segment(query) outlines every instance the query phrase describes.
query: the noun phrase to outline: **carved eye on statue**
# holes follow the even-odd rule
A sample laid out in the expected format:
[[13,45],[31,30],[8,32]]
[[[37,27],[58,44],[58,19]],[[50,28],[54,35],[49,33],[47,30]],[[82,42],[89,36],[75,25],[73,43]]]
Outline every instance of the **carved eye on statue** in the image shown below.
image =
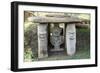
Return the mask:
[[70,36],[70,38],[74,38],[75,34],[75,32],[69,32],[68,36],[69,34]]
[[69,38],[70,40],[74,40],[74,38]]
[[46,37],[46,34],[39,34],[39,36],[42,40],[43,39]]

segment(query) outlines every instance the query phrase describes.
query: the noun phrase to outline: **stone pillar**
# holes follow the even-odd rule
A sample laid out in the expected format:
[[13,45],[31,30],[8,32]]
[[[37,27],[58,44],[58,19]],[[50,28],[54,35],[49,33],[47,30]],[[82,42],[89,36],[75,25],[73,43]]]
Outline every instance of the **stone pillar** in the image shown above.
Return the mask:
[[48,57],[48,53],[47,46],[48,42],[47,41],[48,36],[47,35],[47,27],[48,25],[44,23],[40,23],[38,26],[37,31],[38,29],[38,58],[43,58]]
[[76,50],[76,31],[75,24],[67,24],[66,31],[66,47],[67,51],[66,49],[68,55],[72,56],[73,55],[75,54]]

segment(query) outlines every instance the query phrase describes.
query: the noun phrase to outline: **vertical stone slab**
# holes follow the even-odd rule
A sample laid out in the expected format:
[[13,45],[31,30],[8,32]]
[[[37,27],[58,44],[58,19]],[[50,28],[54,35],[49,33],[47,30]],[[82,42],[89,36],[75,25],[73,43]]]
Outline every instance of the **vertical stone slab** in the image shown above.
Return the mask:
[[48,44],[47,40],[47,36],[48,38],[47,33],[47,24],[42,24],[44,23],[40,24],[39,24],[37,29],[38,31],[38,58],[43,58],[48,57],[47,42]]
[[67,24],[66,31],[66,47],[67,51],[66,49],[68,55],[72,56],[73,55],[75,54],[76,50],[76,31],[75,24]]

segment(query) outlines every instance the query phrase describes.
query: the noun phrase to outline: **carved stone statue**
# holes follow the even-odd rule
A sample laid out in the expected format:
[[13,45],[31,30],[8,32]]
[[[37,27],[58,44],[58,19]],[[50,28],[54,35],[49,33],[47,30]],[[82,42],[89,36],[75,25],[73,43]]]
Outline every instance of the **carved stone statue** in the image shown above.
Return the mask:
[[60,46],[63,42],[63,37],[59,34],[61,34],[62,28],[59,27],[59,24],[54,24],[54,26],[51,33],[53,34],[51,36],[50,39],[51,44],[55,47],[54,48],[53,50],[57,51],[61,50]]

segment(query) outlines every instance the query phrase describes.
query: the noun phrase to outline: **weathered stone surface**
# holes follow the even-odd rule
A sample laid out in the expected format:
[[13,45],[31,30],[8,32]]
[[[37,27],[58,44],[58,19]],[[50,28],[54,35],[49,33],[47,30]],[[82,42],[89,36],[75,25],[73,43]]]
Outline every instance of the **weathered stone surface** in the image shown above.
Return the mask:
[[56,16],[58,17],[34,17],[32,18],[33,22],[38,23],[78,23],[86,21],[87,20],[78,19],[80,18],[70,17],[60,17]]
[[48,57],[47,43],[47,24],[39,24],[38,27],[38,58],[43,58]]
[[76,51],[76,31],[75,24],[69,24],[71,25],[67,25],[66,30],[66,42],[67,54],[70,55],[74,55]]
[[[29,17],[28,20],[29,21],[37,23],[65,23],[70,24],[75,23],[77,29],[78,28],[88,28],[89,26],[89,22],[91,21],[84,19],[80,19],[76,17],[77,18],[74,17],[62,15],[48,15],[45,17],[37,17],[39,16],[35,17]],[[88,23],[88,24],[87,25],[87,23]]]
[[56,14],[47,14],[46,17],[56,17],[60,18],[67,17],[67,15],[63,14],[58,14],[54,13]]

